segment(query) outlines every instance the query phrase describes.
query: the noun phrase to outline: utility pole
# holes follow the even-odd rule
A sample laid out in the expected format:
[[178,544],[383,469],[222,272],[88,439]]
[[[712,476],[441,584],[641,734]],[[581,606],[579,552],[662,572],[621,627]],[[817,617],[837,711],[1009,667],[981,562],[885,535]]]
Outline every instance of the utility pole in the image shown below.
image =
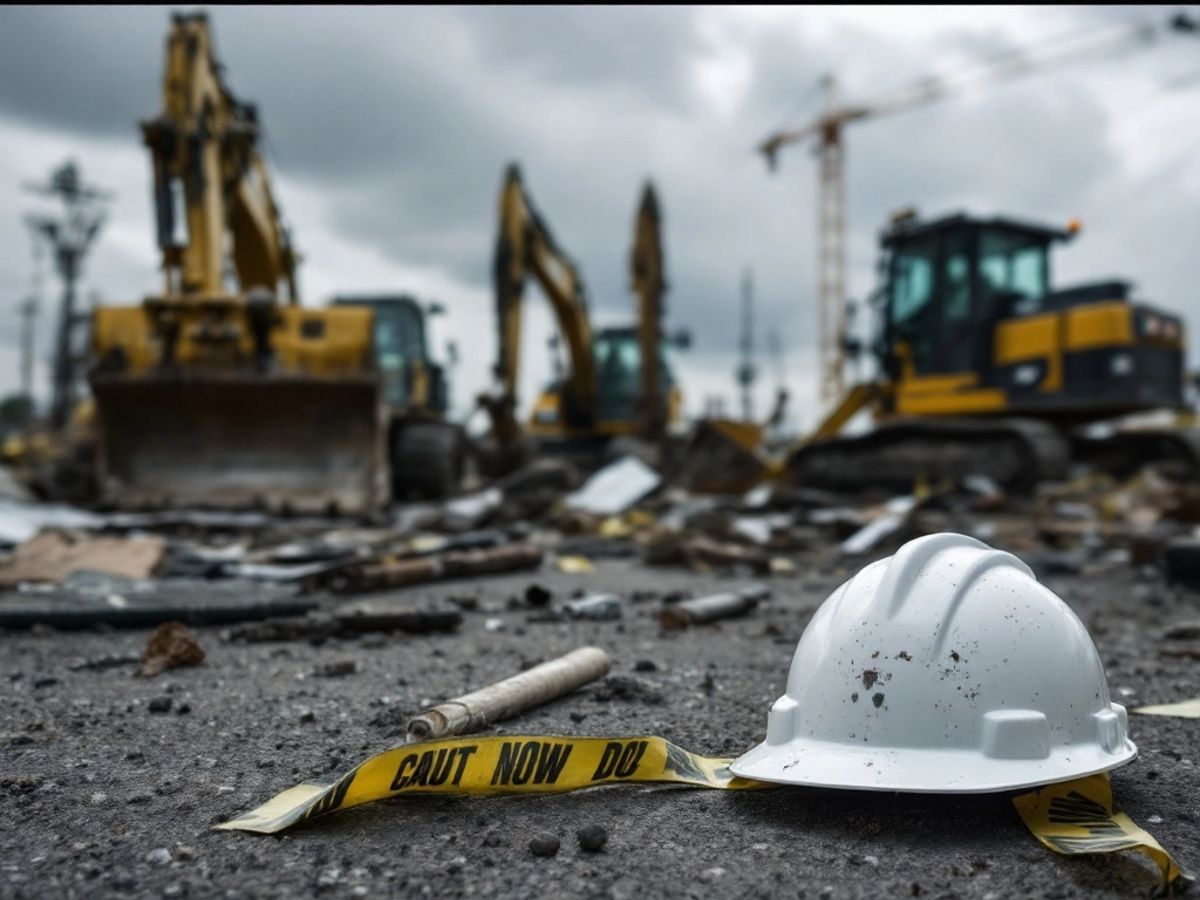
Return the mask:
[[33,410],[32,383],[32,374],[34,334],[34,321],[37,310],[37,300],[35,296],[30,296],[18,307],[18,312],[21,317],[20,348],[20,393],[24,406],[22,426],[27,425]]
[[31,227],[33,266],[31,293],[18,308],[18,313],[21,317],[20,340],[20,393],[24,405],[22,427],[27,428],[32,420],[34,408],[33,391],[33,366],[35,355],[35,319],[42,300],[44,269],[44,253],[37,231]]
[[42,214],[29,214],[27,222],[37,235],[44,239],[52,250],[55,266],[63,286],[53,360],[51,410],[51,423],[54,428],[61,428],[66,422],[70,413],[76,379],[72,335],[76,320],[75,309],[76,289],[85,257],[104,223],[105,213],[100,204],[112,198],[112,194],[83,184],[77,163],[68,161],[53,172],[47,185],[25,185],[31,193],[60,198],[65,209],[61,217]]
[[742,326],[740,340],[740,362],[736,372],[736,379],[741,389],[742,419],[748,422],[753,420],[753,385],[757,378],[757,369],[754,364],[753,331],[753,288],[752,271],[748,267],[743,272],[742,289]]

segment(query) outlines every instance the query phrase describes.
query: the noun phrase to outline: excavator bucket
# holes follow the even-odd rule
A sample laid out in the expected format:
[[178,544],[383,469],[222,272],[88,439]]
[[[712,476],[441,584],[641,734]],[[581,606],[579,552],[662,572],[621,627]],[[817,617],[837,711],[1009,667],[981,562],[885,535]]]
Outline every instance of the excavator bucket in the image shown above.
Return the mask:
[[227,509],[262,509],[282,513],[370,516],[382,510],[388,499],[386,422],[378,378],[367,373],[357,376],[276,375],[207,373],[203,375],[93,375],[92,387],[96,402],[99,449],[98,484],[102,503],[124,509],[179,507]]

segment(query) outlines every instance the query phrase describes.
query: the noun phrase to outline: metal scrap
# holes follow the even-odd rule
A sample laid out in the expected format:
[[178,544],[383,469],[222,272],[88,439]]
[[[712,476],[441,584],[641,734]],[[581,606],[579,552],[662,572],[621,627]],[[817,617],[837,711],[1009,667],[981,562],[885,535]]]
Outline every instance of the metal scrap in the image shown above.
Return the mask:
[[760,602],[769,599],[771,592],[767,586],[757,585],[734,591],[664,605],[659,614],[661,626],[669,630],[683,629],[694,625],[743,615],[755,609]]
[[404,559],[363,564],[339,572],[328,580],[330,589],[340,593],[360,592],[400,587],[468,576],[480,576],[537,568],[543,560],[543,549],[530,544],[514,544],[506,546],[481,550],[454,551],[416,559]]

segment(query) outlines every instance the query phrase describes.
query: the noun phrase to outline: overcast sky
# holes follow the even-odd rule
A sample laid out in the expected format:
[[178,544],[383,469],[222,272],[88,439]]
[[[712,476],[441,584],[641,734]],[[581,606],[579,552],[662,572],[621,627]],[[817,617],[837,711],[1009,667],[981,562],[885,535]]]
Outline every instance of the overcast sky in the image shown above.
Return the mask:
[[[640,186],[652,177],[663,207],[669,282],[668,327],[689,326],[694,346],[676,360],[690,412],[717,394],[735,411],[739,281],[743,267],[752,266],[757,290],[758,414],[766,412],[778,370],[765,353],[767,331],[780,335],[797,425],[815,418],[816,163],[807,147],[788,148],[774,177],[752,149],[767,133],[815,114],[820,73],[835,71],[847,99],[868,97],[931,74],[953,73],[1000,53],[1076,33],[1165,18],[1179,7],[657,8],[247,7],[212,10],[216,49],[234,93],[260,107],[279,199],[302,253],[301,288],[305,303],[318,304],[337,291],[404,289],[443,302],[450,312],[432,325],[437,352],[452,338],[461,350],[453,396],[461,412],[487,381],[496,350],[489,275],[499,185],[505,163],[519,160],[534,200],[583,271],[600,325],[632,318],[626,261]],[[911,204],[929,216],[962,209],[1060,223],[1079,217],[1085,232],[1056,258],[1056,279],[1065,282],[1122,276],[1135,281],[1142,297],[1190,317],[1193,369],[1200,341],[1200,38],[1176,37],[1139,52],[1079,63],[847,129],[850,294],[862,298],[873,289],[876,236],[891,210]],[[22,215],[40,204],[20,188],[69,156],[79,160],[86,178],[116,192],[110,220],[88,263],[83,287],[107,303],[136,302],[160,286],[151,220],[150,168],[136,122],[158,112],[168,7],[3,7],[0,15],[0,393],[17,388],[18,303],[30,292],[34,265]],[[552,321],[536,287],[529,288],[521,397],[526,405],[550,371],[543,345]],[[59,288],[47,279],[40,327],[42,356],[47,355]]]

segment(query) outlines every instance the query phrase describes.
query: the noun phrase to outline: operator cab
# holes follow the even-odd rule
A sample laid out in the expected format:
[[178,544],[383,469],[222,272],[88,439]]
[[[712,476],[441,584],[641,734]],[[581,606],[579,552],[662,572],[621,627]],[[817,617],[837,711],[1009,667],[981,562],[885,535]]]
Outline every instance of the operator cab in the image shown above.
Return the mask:
[[[569,428],[598,426],[603,430],[618,433],[631,429],[639,413],[638,403],[641,390],[641,356],[637,328],[630,326],[616,326],[597,329],[592,336],[592,350],[595,367],[597,387],[595,423],[571,416],[572,406],[561,371],[546,385],[532,412],[530,426],[533,433],[548,437],[563,423]],[[679,337],[664,340],[660,350],[661,401],[669,422],[672,418],[676,385],[665,351],[668,345],[681,346],[685,343]]]
[[920,374],[980,371],[990,364],[992,331],[999,320],[1041,313],[1050,292],[1050,248],[1053,243],[1070,239],[1074,233],[1000,218],[976,219],[960,214],[925,223],[917,222],[912,215],[898,217],[882,240],[887,270],[885,338],[883,352],[885,366],[896,366],[895,352],[898,341],[908,345],[915,371]]
[[[374,312],[373,338],[376,364],[383,375],[385,400],[389,407],[401,408],[414,404],[436,412],[445,412],[448,407],[448,390],[443,366],[433,362],[428,354],[426,334],[426,311],[416,299],[409,294],[373,296],[347,296],[334,298],[334,305],[369,306]],[[413,395],[427,392],[428,398],[426,404]],[[426,380],[428,389],[423,390],[420,383]]]
[[[632,327],[611,327],[598,330],[592,338],[598,388],[597,399],[597,415],[600,422],[631,421],[638,415],[638,399],[641,389],[641,356],[637,330]],[[665,408],[674,383],[665,353],[660,350],[661,400]]]
[[889,381],[898,386],[896,411],[944,414],[1016,412],[1086,420],[1182,403],[1183,325],[1180,318],[1131,299],[1129,282],[1110,280],[1057,291],[1051,287],[1051,247],[1074,238],[1079,226],[1057,229],[1005,218],[977,218],[959,214],[924,222],[908,211],[897,215],[882,236],[884,286],[876,296],[882,330],[874,350]]

